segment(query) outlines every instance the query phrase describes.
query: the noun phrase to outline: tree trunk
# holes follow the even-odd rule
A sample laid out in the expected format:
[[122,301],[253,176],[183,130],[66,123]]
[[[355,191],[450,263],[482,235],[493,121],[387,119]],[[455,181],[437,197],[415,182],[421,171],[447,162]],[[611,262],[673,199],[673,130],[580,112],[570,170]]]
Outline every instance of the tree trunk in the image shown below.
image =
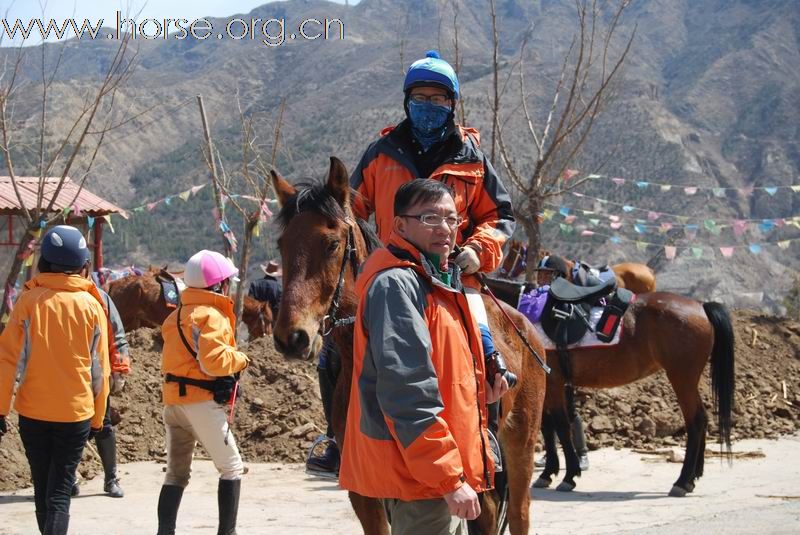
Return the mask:
[[521,217],[519,219],[523,226],[528,240],[526,259],[526,274],[525,276],[526,282],[536,282],[537,270],[539,259],[539,252],[541,248],[540,218],[539,214],[542,204],[539,200],[533,202],[530,212],[530,217]]
[[245,226],[240,258],[239,263],[239,276],[240,280],[235,300],[235,309],[236,325],[238,326],[242,317],[243,306],[246,288],[248,264],[251,250],[252,234],[255,227],[258,223],[258,215],[246,222]]
[[[22,270],[25,259],[21,256],[29,247],[30,243],[37,241],[33,233],[38,229],[38,225],[35,229],[28,228],[22,238],[20,243],[16,249],[13,262],[7,276],[4,287],[2,304],[0,304],[0,319],[4,318],[6,314],[10,313],[11,309],[9,305],[11,301],[11,292],[15,287],[18,276]],[[0,320],[0,333],[5,328],[6,322]]]

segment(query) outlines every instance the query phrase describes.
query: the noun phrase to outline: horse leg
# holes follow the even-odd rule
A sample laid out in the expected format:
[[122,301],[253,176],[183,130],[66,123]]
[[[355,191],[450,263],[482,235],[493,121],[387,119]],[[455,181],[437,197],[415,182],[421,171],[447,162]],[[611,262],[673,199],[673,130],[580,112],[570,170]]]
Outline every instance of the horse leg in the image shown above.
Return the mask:
[[555,429],[551,413],[549,411],[543,415],[541,428],[544,439],[545,452],[546,456],[546,464],[542,472],[532,486],[535,488],[548,488],[552,482],[552,477],[558,474],[560,469],[557,448],[555,440]]
[[566,412],[556,415],[555,422],[555,428],[565,456],[566,474],[563,480],[556,488],[557,491],[566,492],[572,491],[576,485],[574,480],[575,476],[580,477],[581,473],[579,465],[579,459],[572,440],[571,425],[567,416]]
[[525,418],[516,412],[513,414],[514,420],[502,433],[504,448],[504,459],[505,469],[508,480],[508,493],[507,516],[511,535],[525,534],[529,532],[530,495],[529,488],[534,468],[534,454],[535,444],[540,422],[536,421],[536,415],[532,418]]
[[703,476],[704,468],[704,462],[706,446],[707,424],[707,420],[705,410],[700,398],[699,403],[703,410],[704,425],[700,430],[700,434],[699,436],[700,440],[695,468],[695,479],[698,479]]
[[[688,380],[685,374],[679,378],[667,374],[677,396],[684,419],[687,433],[687,441],[684,460],[680,475],[670,491],[669,495],[673,497],[682,497],[694,490],[695,480],[700,475],[696,472],[699,465],[701,473],[704,462],[698,459],[704,456],[704,446],[707,427],[707,417],[704,406],[697,390],[697,381]],[[686,386],[690,383],[694,386]]]
[[353,509],[357,516],[362,526],[363,531],[365,535],[389,535],[389,527],[385,511],[380,501],[375,498],[365,497],[352,492],[348,492]]

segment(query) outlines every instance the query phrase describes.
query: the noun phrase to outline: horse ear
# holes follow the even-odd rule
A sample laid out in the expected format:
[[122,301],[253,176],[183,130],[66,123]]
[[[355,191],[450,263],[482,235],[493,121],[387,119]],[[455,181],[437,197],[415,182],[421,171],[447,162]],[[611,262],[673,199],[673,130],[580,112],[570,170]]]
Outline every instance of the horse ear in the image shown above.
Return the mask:
[[330,166],[327,185],[333,196],[342,207],[346,207],[349,202],[350,191],[349,178],[345,165],[337,158],[332,156],[330,159]]
[[272,181],[277,197],[277,199],[281,207],[293,196],[296,194],[296,188],[282,177],[274,170],[270,170]]

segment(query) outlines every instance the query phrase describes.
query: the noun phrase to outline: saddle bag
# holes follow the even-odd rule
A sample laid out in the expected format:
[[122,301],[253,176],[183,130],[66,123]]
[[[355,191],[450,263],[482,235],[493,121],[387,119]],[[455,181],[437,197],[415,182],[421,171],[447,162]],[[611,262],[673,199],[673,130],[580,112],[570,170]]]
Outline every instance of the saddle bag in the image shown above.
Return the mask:
[[602,314],[596,326],[595,331],[596,336],[601,342],[608,343],[612,342],[621,322],[622,318],[631,302],[635,299],[635,294],[628,290],[623,288],[618,288],[609,298]]
[[568,346],[581,340],[589,328],[589,318],[591,306],[586,303],[561,301],[549,294],[541,316],[542,329],[556,345]]

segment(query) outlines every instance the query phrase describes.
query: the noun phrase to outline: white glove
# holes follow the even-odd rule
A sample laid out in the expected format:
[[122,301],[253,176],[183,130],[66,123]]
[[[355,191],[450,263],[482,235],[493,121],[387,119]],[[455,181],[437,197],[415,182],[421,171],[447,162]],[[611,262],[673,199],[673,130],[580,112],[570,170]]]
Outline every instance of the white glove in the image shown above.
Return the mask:
[[471,274],[477,272],[480,266],[480,260],[476,251],[471,247],[463,247],[460,253],[455,257],[455,262],[462,270],[466,274]]
[[126,382],[125,375],[118,372],[114,372],[111,376],[111,382],[110,389],[112,394],[117,394],[121,393],[124,388]]

